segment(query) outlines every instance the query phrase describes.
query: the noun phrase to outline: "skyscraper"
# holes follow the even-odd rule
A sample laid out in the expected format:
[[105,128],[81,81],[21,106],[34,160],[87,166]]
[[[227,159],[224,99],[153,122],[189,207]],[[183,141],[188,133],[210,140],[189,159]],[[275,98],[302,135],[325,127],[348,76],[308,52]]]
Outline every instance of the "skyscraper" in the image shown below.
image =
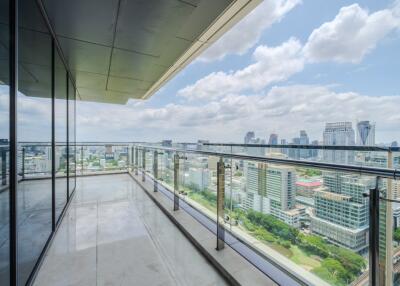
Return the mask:
[[269,138],[268,144],[273,145],[277,145],[278,143],[278,134],[272,133]]
[[[288,152],[290,158],[298,160],[299,158],[300,160],[300,149],[298,148],[290,148]],[[298,137],[296,137],[292,139],[292,143],[289,145],[300,145],[300,138]]]
[[[355,146],[355,133],[351,122],[336,122],[334,123],[326,123],[326,125],[323,134],[323,145]],[[324,161],[331,162],[341,164],[352,164],[354,161],[354,152],[347,150],[324,150]]]
[[250,131],[248,132],[247,132],[244,138],[244,144],[251,144],[254,139],[255,139],[255,135],[254,131]]
[[[300,144],[303,145],[309,145],[309,138],[305,130],[300,130],[300,135],[299,140],[300,138]],[[311,155],[311,150],[309,149],[300,149],[300,158],[309,158]]]
[[357,145],[362,146],[374,146],[375,144],[375,125],[374,123],[370,123],[370,121],[361,121],[357,123],[356,141]]

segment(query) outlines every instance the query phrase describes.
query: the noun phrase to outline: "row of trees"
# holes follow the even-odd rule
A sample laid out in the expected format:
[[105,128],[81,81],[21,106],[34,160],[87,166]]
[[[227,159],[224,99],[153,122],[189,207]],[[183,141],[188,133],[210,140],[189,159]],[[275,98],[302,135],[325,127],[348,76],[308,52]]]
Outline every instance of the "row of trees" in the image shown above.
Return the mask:
[[[254,235],[269,242],[275,241],[279,241],[279,244],[289,248],[293,245],[296,245],[306,253],[320,257],[322,260],[321,266],[313,270],[318,275],[338,285],[345,285],[352,281],[362,273],[366,266],[366,262],[363,257],[347,249],[333,245],[325,240],[321,236],[306,234],[302,233],[297,229],[288,225],[272,216],[251,210],[245,212],[245,219],[249,220],[245,223],[245,227],[251,231],[254,231]],[[265,231],[260,230],[256,226],[262,227]],[[249,226],[249,222],[254,226]]]

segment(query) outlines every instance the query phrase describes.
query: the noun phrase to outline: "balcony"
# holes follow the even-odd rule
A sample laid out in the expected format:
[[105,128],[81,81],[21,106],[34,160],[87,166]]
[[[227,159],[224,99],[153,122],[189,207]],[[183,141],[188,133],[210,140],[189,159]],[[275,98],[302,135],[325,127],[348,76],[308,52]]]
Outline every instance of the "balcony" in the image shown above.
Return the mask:
[[[34,280],[35,285],[130,285],[135,282],[141,285],[188,285],[195,281],[195,285],[223,285],[227,284],[260,285],[368,285],[376,273],[393,276],[393,284],[397,283],[399,242],[392,238],[393,229],[384,227],[386,222],[397,218],[397,201],[387,198],[387,190],[397,184],[398,171],[392,168],[384,168],[375,161],[358,161],[348,165],[327,163],[322,159],[328,152],[354,152],[355,158],[365,158],[364,154],[381,153],[376,157],[398,164],[399,150],[379,148],[313,146],[268,145],[216,144],[178,144],[171,146],[143,143],[97,143],[76,145],[76,160],[77,184],[64,211],[62,199],[67,181],[61,166],[56,175],[56,214],[61,222],[42,259]],[[42,249],[43,240],[36,233],[46,233],[52,208],[47,204],[51,188],[51,180],[46,169],[40,169],[47,164],[38,164],[45,156],[31,153],[49,148],[47,144],[29,144],[20,146],[21,161],[19,201],[29,203],[19,205],[25,218],[19,226],[21,233],[31,234],[20,239],[20,256],[26,267],[28,276],[38,254],[33,251]],[[281,156],[289,149],[315,151],[312,156],[295,160]],[[330,269],[329,261],[349,264],[350,270],[333,276],[323,271]],[[286,180],[296,188],[294,197],[290,199],[290,190],[277,197],[274,191],[288,188],[276,183],[277,177],[281,182]],[[342,194],[325,190],[330,187],[333,179],[342,183]],[[3,205],[7,198],[4,191],[0,196]],[[277,202],[289,204],[285,210]],[[368,232],[372,227],[381,231]],[[377,267],[372,276],[370,270]],[[389,254],[391,259],[384,259]]]
[[400,84],[395,75],[399,65],[400,0],[351,3],[339,1],[263,0],[0,0],[0,286],[65,285],[238,285],[400,286],[400,150],[398,144]]

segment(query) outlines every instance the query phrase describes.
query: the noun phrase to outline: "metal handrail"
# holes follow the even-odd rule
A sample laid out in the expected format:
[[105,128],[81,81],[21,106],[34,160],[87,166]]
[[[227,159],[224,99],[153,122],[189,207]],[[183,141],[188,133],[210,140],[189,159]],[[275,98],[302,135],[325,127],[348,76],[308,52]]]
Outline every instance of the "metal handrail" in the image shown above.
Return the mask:
[[309,149],[332,150],[355,151],[384,151],[388,152],[389,151],[396,152],[400,151],[400,147],[371,146],[359,146],[337,145],[314,145],[310,144],[306,145],[302,144],[252,144],[230,143],[201,143],[200,145],[207,146],[211,146],[234,147],[240,147],[253,148],[257,147],[272,148],[276,148],[299,149]]
[[207,151],[203,150],[182,149],[167,147],[162,147],[142,145],[135,145],[141,148],[156,150],[163,150],[173,152],[198,154],[210,156],[215,156],[235,159],[253,161],[261,162],[266,163],[271,163],[289,165],[300,167],[306,167],[347,172],[356,173],[363,175],[371,175],[389,179],[400,179],[400,170],[389,168],[369,167],[352,165],[348,165],[329,163],[295,160],[278,158],[239,154],[220,152]]

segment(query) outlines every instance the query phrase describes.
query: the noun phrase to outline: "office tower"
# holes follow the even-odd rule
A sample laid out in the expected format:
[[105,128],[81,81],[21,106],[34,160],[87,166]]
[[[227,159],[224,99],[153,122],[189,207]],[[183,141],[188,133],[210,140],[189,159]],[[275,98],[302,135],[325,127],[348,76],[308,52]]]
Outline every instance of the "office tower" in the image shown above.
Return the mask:
[[268,144],[273,145],[277,145],[278,143],[278,134],[272,133],[269,138]]
[[375,125],[374,123],[370,123],[370,121],[361,121],[357,123],[356,141],[357,145],[362,146],[374,146],[375,144]]
[[247,163],[245,167],[246,185],[246,199],[244,203],[244,209],[250,209],[267,214],[270,213],[269,202],[266,196],[266,171],[267,165],[263,163]]
[[391,147],[398,147],[399,145],[397,141],[393,141],[391,144]]
[[[337,122],[333,123],[327,123],[323,132],[323,145],[329,145],[336,146],[334,145],[343,146],[351,146],[355,145],[355,134],[351,122]],[[354,151],[346,150],[324,150],[324,161],[340,164],[352,164],[354,161]]]
[[[288,148],[281,148],[281,153],[287,155],[288,155]],[[286,139],[281,139],[280,144],[283,145],[287,145],[287,143]]]
[[250,131],[246,133],[244,140],[244,144],[251,144],[254,139],[255,139],[255,135],[254,131]]
[[324,185],[323,189],[314,190],[314,199],[315,207],[314,212],[311,216],[311,231],[324,237],[333,243],[346,247],[356,252],[363,253],[367,250],[368,242],[367,236],[369,223],[368,220],[368,199],[362,195],[370,190],[369,189],[374,187],[374,180],[368,177],[363,177],[352,175],[345,175],[335,172],[326,172],[323,177]]
[[[311,157],[313,158],[317,158],[318,156],[318,149],[312,149],[311,152]],[[313,140],[311,143],[311,145],[316,146],[320,145],[319,144],[318,140]]]
[[[288,150],[289,156],[289,158],[297,160],[301,159],[300,158],[300,149],[298,148],[291,148]],[[300,145],[300,138],[298,137],[296,137],[292,139],[292,143],[289,145]]]
[[247,171],[247,196],[244,209],[252,209],[266,214],[270,214],[284,222],[295,227],[300,227],[300,219],[305,210],[302,208],[295,208],[295,190],[296,174],[293,168],[282,166],[268,166],[264,163],[256,164],[249,163]]
[[[300,145],[309,145],[309,138],[305,130],[301,130],[300,133],[299,141]],[[309,149],[300,149],[300,158],[309,158],[311,155],[311,150]]]

